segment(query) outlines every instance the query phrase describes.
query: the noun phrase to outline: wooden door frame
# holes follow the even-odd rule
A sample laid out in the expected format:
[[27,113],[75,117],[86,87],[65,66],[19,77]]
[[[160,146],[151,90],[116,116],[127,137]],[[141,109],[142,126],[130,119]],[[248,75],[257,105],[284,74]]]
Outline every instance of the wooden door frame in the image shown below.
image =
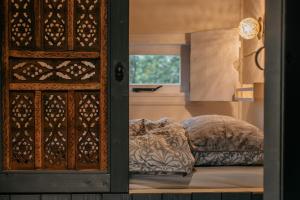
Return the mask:
[[[3,5],[3,0],[1,4],[0,2],[0,45],[1,43],[0,50],[0,91],[2,91],[3,85],[2,73],[3,69],[2,64],[2,45],[4,40],[3,33],[4,27],[4,23],[3,18],[4,20],[4,15],[3,10],[4,12]],[[2,151],[3,147],[3,141],[2,126],[3,122],[2,107],[2,92],[0,92],[0,102],[1,100],[0,107],[0,143],[0,174],[3,167],[3,155]]]
[[[110,43],[109,47],[110,47],[110,101],[110,145],[111,183],[111,193],[128,193],[129,187],[129,128],[129,63],[129,0],[109,0],[110,4],[110,14],[109,12],[110,20],[109,27],[110,37],[109,39]],[[116,68],[119,64],[123,66],[124,70],[124,78],[121,82],[115,79],[116,73]]]
[[[128,193],[128,136],[128,44],[128,34],[129,4],[128,0],[108,0],[108,47],[109,51],[108,80],[108,136],[109,150],[108,148],[109,162],[109,166],[108,173],[98,172],[84,172],[72,171],[58,172],[36,171],[32,172],[28,171],[3,172],[3,148],[2,125],[3,117],[0,113],[0,125],[1,129],[0,134],[0,194],[3,193]],[[0,35],[1,43],[5,39],[3,35],[4,21],[4,7],[3,0],[0,4]],[[118,63],[122,64],[124,68],[124,79],[120,82],[115,80],[115,68]],[[2,70],[2,46],[0,49],[0,73]],[[3,80],[1,72],[0,77],[0,88],[2,89]],[[0,111],[2,114],[2,92],[0,92],[1,103]]]
[[288,0],[266,0],[266,19],[265,38],[266,56],[265,79],[265,104],[264,108],[265,134],[265,149],[264,176],[264,200],[283,200],[283,154],[284,148],[283,144],[284,128],[284,93],[285,87],[284,83],[285,67],[285,2]]

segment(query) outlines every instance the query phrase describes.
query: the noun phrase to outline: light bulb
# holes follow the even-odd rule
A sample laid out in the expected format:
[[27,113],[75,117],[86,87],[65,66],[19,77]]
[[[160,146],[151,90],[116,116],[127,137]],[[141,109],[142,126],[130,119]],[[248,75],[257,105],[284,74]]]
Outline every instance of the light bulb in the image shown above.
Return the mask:
[[256,37],[259,33],[261,29],[260,23],[256,19],[252,18],[245,18],[240,22],[239,29],[239,33],[242,38],[247,39],[252,39]]

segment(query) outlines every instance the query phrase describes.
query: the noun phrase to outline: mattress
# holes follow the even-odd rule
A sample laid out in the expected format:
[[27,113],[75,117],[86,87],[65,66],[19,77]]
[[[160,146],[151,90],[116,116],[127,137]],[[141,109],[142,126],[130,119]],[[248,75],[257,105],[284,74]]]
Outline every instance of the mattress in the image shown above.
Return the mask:
[[263,188],[263,167],[254,167],[201,167],[195,168],[195,171],[191,174],[187,176],[175,175],[159,175],[131,175],[129,188],[130,190],[151,189],[208,189],[212,188],[216,189],[220,188],[224,189],[229,188]]

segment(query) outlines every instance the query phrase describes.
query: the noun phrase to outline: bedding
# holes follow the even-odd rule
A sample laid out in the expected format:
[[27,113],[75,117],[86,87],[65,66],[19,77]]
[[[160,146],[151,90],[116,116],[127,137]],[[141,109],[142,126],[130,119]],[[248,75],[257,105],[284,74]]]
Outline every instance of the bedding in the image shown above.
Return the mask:
[[244,121],[227,116],[217,115],[201,115],[203,116],[194,117],[183,121],[182,124],[186,130],[189,137],[193,153],[196,159],[196,166],[213,166],[242,165],[263,165],[263,141],[264,137],[262,131],[258,128]]
[[160,174],[188,174],[192,172],[195,160],[191,152],[185,130],[182,125],[167,118],[160,119],[162,120],[154,121],[143,119],[131,120],[129,124],[129,169],[131,173]]
[[130,183],[129,187],[131,191],[143,189],[202,189],[233,188],[263,188],[263,167],[259,166],[254,167],[244,166],[232,166],[228,167],[197,167],[193,173],[187,176],[169,175],[170,176],[149,175],[135,174],[130,177]]
[[207,151],[203,152],[199,151],[194,151],[196,152],[193,152],[196,162],[195,161],[195,166],[246,166],[259,165],[263,165],[264,154],[263,151],[231,151],[211,152]]

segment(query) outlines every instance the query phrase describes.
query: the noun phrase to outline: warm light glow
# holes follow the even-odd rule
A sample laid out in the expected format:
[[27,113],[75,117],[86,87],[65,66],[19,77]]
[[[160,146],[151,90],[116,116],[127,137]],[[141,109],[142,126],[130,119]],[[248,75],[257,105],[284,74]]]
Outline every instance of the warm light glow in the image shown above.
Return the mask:
[[258,21],[258,20],[251,18],[245,18],[240,22],[239,29],[240,36],[245,39],[252,39],[256,37],[259,33],[261,29],[260,24]]

